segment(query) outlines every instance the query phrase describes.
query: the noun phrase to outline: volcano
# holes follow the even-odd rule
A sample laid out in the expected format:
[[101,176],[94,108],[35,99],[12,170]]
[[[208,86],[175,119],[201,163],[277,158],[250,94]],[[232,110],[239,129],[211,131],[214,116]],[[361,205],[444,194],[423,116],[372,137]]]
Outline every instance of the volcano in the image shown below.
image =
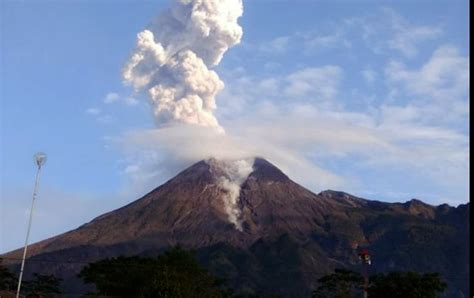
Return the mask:
[[[468,265],[469,255],[469,204],[452,207],[447,205],[433,206],[414,199],[404,203],[388,203],[363,199],[343,192],[329,190],[316,194],[294,182],[274,165],[262,158],[238,161],[204,160],[193,165],[139,199],[121,208],[102,215],[74,230],[31,245],[25,273],[40,272],[61,276],[64,280],[65,291],[71,293],[84,292],[84,287],[75,275],[88,263],[107,257],[123,255],[155,255],[175,245],[194,250],[199,260],[212,272],[226,279],[230,287],[243,294],[273,293],[293,297],[307,297],[317,285],[317,279],[339,267],[360,270],[357,253],[360,248],[368,248],[372,255],[372,273],[399,270],[413,270],[423,272],[439,272],[448,283],[447,294],[451,297],[468,293],[469,271]],[[20,249],[1,256],[15,269],[22,252]]]

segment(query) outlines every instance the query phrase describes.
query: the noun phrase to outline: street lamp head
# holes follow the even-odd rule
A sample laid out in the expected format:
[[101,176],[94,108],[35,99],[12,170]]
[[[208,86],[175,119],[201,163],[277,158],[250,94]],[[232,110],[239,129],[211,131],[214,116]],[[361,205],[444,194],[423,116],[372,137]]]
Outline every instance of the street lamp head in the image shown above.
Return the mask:
[[45,163],[47,159],[46,154],[42,152],[39,152],[34,155],[34,157],[35,161],[38,167],[41,168],[41,166]]

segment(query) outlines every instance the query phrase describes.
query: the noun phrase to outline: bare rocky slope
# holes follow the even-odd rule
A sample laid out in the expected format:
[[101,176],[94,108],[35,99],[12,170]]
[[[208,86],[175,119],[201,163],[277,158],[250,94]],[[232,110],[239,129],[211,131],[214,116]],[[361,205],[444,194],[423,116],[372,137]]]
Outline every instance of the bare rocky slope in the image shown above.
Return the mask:
[[[255,158],[251,173],[240,183],[232,183],[233,175],[225,163],[212,159],[198,162],[143,197],[121,208],[102,215],[74,230],[31,245],[26,273],[38,272],[58,274],[64,278],[65,291],[69,293],[83,292],[85,288],[75,276],[85,264],[102,258],[121,255],[154,255],[176,244],[195,250],[200,261],[213,272],[227,279],[230,286],[242,293],[276,293],[292,297],[307,297],[315,286],[318,278],[340,266],[358,270],[357,249],[367,247],[372,254],[371,272],[399,270],[433,271],[440,272],[449,285],[447,294],[451,297],[467,296],[469,277],[469,204],[452,207],[446,205],[432,206],[414,199],[405,203],[387,203],[362,199],[349,194],[330,190],[315,194],[292,181],[280,170],[264,159]],[[14,260],[21,257],[21,249],[2,255],[14,268],[18,267]],[[224,199],[236,190],[237,194],[235,202]]]

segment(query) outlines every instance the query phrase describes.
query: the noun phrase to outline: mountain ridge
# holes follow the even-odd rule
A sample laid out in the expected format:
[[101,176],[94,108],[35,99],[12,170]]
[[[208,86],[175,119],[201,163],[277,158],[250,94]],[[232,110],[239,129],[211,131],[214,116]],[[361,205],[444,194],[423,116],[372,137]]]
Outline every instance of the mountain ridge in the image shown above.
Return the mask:
[[[316,194],[294,182],[274,165],[259,157],[236,162],[210,159],[197,162],[140,198],[122,207],[99,216],[76,229],[31,245],[29,251],[30,259],[40,261],[45,258],[60,261],[74,260],[84,263],[116,255],[154,254],[177,244],[196,250],[202,262],[215,272],[222,272],[222,266],[216,264],[216,256],[224,254],[233,276],[252,276],[253,280],[237,278],[231,279],[231,286],[240,290],[264,291],[276,286],[277,292],[289,295],[300,289],[302,296],[307,296],[318,277],[338,267],[357,268],[357,248],[367,247],[374,252],[374,270],[398,270],[439,271],[448,277],[457,272],[469,272],[462,263],[468,252],[468,245],[463,239],[468,231],[467,225],[469,204],[452,207],[444,205],[432,206],[415,199],[402,203],[388,203],[360,198],[344,192],[328,190]],[[82,266],[59,265],[48,268],[47,272],[62,275],[68,286],[81,290],[81,286],[74,275]],[[278,273],[287,270],[298,272],[293,285],[285,287],[279,276],[274,276],[275,269]],[[468,293],[465,281],[449,280],[450,287]],[[19,249],[2,255],[7,259],[21,256]],[[441,260],[434,262],[423,254],[429,250]],[[38,263],[30,263],[29,271],[42,270]],[[444,251],[457,251],[458,257],[445,256]],[[273,282],[265,280],[265,276],[273,276]],[[249,262],[244,269],[237,263]]]

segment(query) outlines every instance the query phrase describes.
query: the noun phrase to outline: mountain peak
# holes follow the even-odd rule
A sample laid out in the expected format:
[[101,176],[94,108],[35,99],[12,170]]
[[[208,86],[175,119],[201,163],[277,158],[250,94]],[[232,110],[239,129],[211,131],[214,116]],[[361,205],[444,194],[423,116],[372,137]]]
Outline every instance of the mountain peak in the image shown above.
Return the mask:
[[[407,267],[403,264],[418,264],[417,256],[429,247],[434,249],[433,255],[442,255],[444,251],[460,251],[451,259],[442,259],[437,268],[449,268],[442,272],[447,276],[466,275],[466,267],[450,265],[461,264],[468,254],[469,248],[465,241],[468,234],[469,203],[453,209],[446,205],[434,207],[417,200],[401,203],[388,203],[366,200],[344,192],[329,190],[316,194],[295,183],[273,164],[262,158],[257,157],[235,160],[211,158],[194,163],[176,176],[139,199],[123,207],[107,213],[76,229],[30,246],[29,252],[31,257],[37,260],[56,260],[45,266],[40,263],[29,270],[45,273],[58,272],[72,288],[77,282],[75,278],[82,265],[105,257],[154,253],[178,244],[185,248],[196,250],[202,258],[221,272],[229,272],[237,286],[241,275],[247,280],[258,279],[274,274],[287,271],[297,273],[304,280],[309,280],[337,266],[354,266],[353,260],[348,257],[355,245],[368,246],[378,256],[377,271],[381,268],[432,268],[432,259],[426,260],[424,267]],[[402,258],[397,255],[397,248],[410,246],[414,254],[405,254]],[[6,259],[21,259],[22,249],[5,255]],[[265,285],[265,289],[275,288],[282,284],[281,277],[271,278],[276,284]],[[77,259],[71,265],[70,258]],[[304,285],[310,290],[312,285]],[[298,290],[304,286],[297,285]],[[286,265],[281,261],[288,260]]]
[[274,165],[268,161],[260,157],[256,157],[254,161],[253,167],[254,169],[250,176],[260,180],[285,181],[289,180],[289,177],[286,175],[279,169]]
[[426,218],[434,218],[435,214],[435,207],[425,203],[420,200],[414,198],[409,201],[403,203],[404,208],[411,214],[425,217]]
[[290,180],[288,176],[284,174],[281,170],[264,158],[256,157],[237,159],[219,159],[211,157],[200,161],[192,165],[177,175],[187,177],[192,176],[205,175],[216,178],[221,177],[225,177],[231,180],[240,180],[242,184],[247,177],[252,177],[259,180],[274,181],[285,181]]

